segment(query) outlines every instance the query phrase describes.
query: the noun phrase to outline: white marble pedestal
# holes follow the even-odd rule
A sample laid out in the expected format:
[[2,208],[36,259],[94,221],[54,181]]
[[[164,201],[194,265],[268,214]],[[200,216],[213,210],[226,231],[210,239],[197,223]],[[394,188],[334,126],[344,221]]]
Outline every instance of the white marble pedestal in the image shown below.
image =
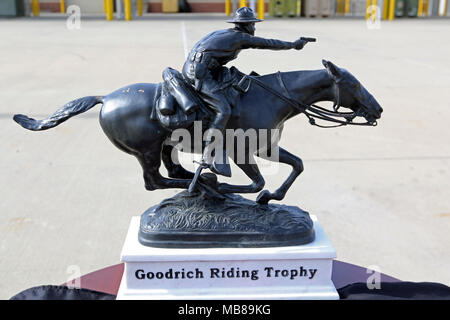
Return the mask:
[[332,268],[332,260],[337,256],[335,251],[315,216],[312,216],[316,236],[315,241],[307,245],[265,248],[218,248],[196,249],[172,249],[147,247],[138,243],[139,217],[133,217],[130,226],[121,255],[121,261],[126,264],[117,299],[183,299],[187,300],[218,299],[339,299],[338,295],[331,280]]

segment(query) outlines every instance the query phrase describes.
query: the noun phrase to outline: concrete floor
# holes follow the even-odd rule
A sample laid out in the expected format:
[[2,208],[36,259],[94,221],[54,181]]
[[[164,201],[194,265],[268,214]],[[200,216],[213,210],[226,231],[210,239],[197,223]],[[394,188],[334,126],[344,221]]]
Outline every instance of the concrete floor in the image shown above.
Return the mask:
[[[97,121],[99,108],[74,118],[52,130],[36,133],[24,130],[11,120],[14,113],[24,113],[42,119],[70,100],[89,95],[102,95],[131,83],[160,81],[161,72],[167,65],[180,69],[184,60],[184,42],[189,49],[201,36],[214,29],[227,27],[223,17],[150,16],[130,23],[122,21],[107,22],[100,19],[83,19],[80,30],[68,30],[64,18],[0,20],[0,149],[2,153],[0,167],[0,299],[6,299],[31,286],[62,283],[78,272],[84,274],[119,262],[120,252],[131,217],[139,215],[150,206],[177,192],[173,190],[149,192],[145,190],[138,162],[112,145],[103,133]],[[352,72],[378,100],[385,111],[377,128],[349,127],[334,129],[321,129],[310,126],[304,117],[300,116],[287,122],[281,145],[304,159],[305,171],[291,189],[284,202],[301,207],[318,217],[335,247],[340,260],[363,266],[377,266],[383,273],[409,281],[432,281],[450,285],[450,126],[450,20],[408,19],[382,23],[380,30],[369,30],[363,20],[303,19],[268,20],[257,25],[257,35],[293,41],[300,36],[318,37],[318,41],[301,51],[243,51],[234,64],[245,72],[271,73],[280,70],[320,69],[323,57]],[[273,191],[290,172],[283,165],[278,172],[266,175],[267,187]],[[233,182],[242,183],[248,180],[233,166]]]

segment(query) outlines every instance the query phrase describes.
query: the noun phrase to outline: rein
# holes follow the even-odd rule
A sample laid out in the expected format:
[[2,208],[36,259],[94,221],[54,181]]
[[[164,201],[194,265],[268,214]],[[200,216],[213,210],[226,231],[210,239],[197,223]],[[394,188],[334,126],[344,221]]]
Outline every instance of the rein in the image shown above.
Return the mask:
[[[335,96],[333,111],[324,108],[314,104],[309,105],[299,101],[292,99],[285,85],[281,76],[281,72],[277,72],[277,78],[284,93],[284,95],[271,88],[263,82],[253,76],[246,75],[240,82],[241,83],[245,82],[245,77],[248,77],[249,83],[245,91],[248,91],[252,81],[262,87],[262,88],[276,96],[290,105],[299,112],[304,114],[308,119],[310,124],[322,128],[333,128],[348,125],[373,126],[377,125],[376,121],[372,122],[366,121],[368,122],[362,123],[352,122],[354,118],[360,115],[359,112],[339,112],[338,110],[340,106],[340,99],[339,80],[334,80]],[[316,119],[337,123],[337,125],[325,126],[316,123]],[[343,118],[345,119],[337,119],[334,117]]]

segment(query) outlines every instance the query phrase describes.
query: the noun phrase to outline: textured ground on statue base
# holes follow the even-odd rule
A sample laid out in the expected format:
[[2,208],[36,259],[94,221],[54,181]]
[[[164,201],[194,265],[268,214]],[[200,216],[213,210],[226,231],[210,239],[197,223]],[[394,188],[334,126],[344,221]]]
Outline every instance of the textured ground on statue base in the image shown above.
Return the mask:
[[148,209],[141,217],[139,236],[140,243],[146,246],[176,248],[241,247],[264,247],[297,245],[309,243],[314,240],[314,234],[313,223],[308,213],[296,207],[276,204],[260,205],[255,202],[234,194],[226,195],[219,198],[199,192],[191,193],[184,191],[171,198],[164,200],[159,204]]

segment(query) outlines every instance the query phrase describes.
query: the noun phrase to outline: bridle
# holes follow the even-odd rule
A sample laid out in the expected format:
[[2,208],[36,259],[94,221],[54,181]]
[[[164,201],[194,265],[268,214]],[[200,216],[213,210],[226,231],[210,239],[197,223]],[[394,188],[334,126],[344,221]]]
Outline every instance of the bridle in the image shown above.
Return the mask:
[[[247,92],[251,86],[251,82],[254,82],[266,90],[292,106],[297,111],[304,114],[308,119],[310,124],[322,128],[333,128],[348,125],[371,126],[377,126],[377,121],[367,121],[363,123],[357,122],[353,122],[353,119],[359,116],[362,116],[362,108],[355,112],[339,112],[340,104],[340,89],[339,85],[342,79],[341,78],[337,79],[332,77],[335,94],[334,99],[333,110],[329,110],[320,106],[313,104],[308,105],[301,101],[297,101],[292,98],[287,89],[282,78],[281,72],[278,71],[276,75],[281,88],[284,94],[281,94],[264,83],[255,77],[254,76],[246,75],[241,79],[236,87],[241,88],[244,83],[248,80],[249,82],[245,89],[241,90],[243,92]],[[336,125],[327,126],[318,124],[316,120],[320,120],[337,123]]]

